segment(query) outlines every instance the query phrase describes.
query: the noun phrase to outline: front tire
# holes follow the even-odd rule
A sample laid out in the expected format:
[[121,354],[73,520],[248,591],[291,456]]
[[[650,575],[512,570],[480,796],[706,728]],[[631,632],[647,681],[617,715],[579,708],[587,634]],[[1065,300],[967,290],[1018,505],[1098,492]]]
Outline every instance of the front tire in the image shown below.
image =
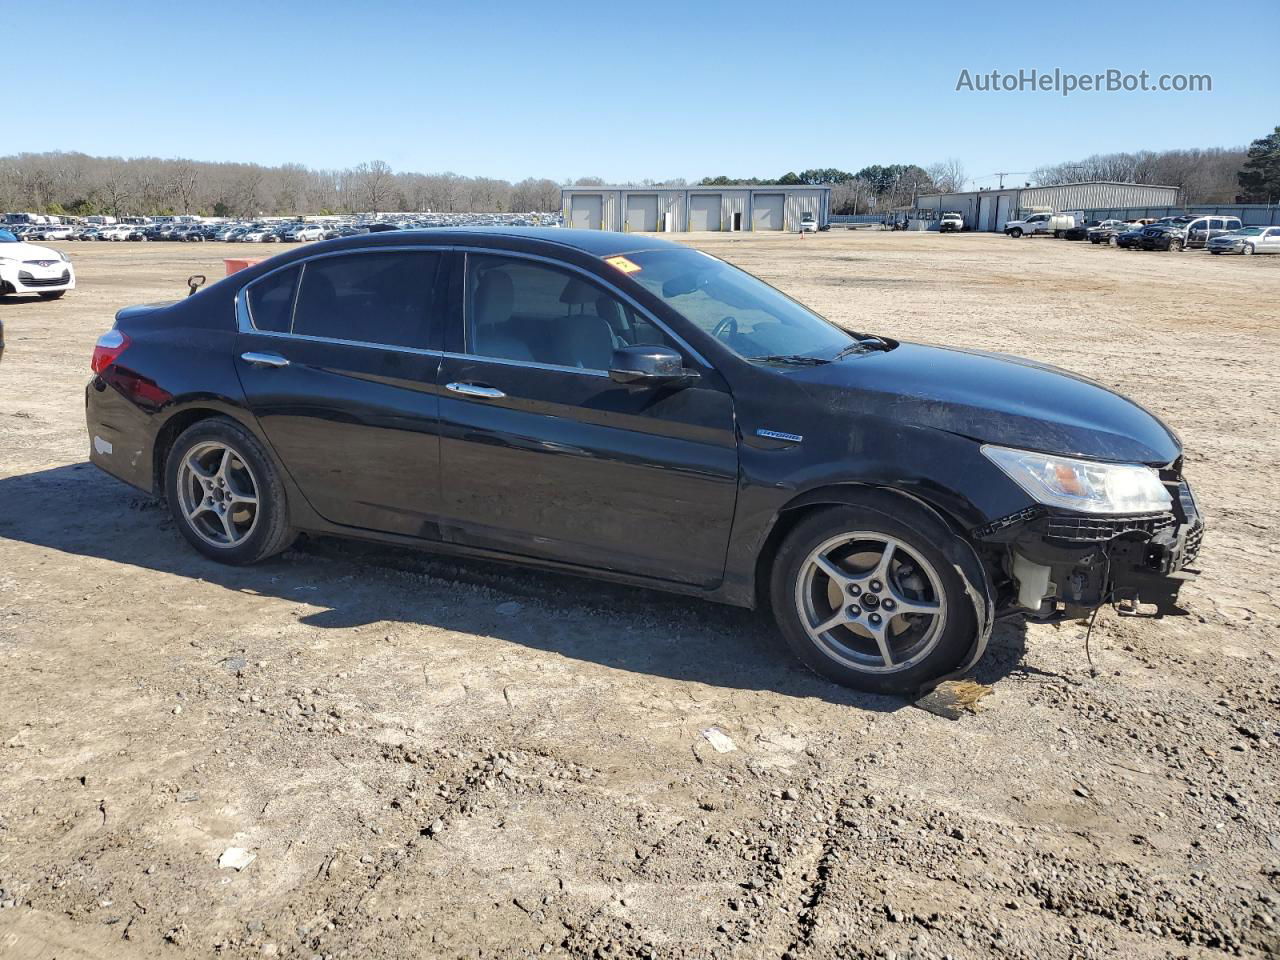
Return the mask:
[[1007,235],[1012,238],[1017,239],[1021,238],[1023,234],[1022,228],[1013,228],[1007,231]]
[[1255,248],[1253,244],[1245,244],[1242,251],[1242,255],[1251,256],[1255,254]]
[[776,622],[791,651],[810,669],[838,683],[875,693],[911,693],[926,687],[956,668],[971,649],[977,629],[976,614],[953,558],[956,537],[942,524],[904,501],[903,508],[891,514],[866,506],[838,506],[820,510],[799,522],[782,543],[773,565],[769,594]]
[[297,535],[289,525],[286,494],[277,470],[257,438],[240,424],[220,417],[197,422],[178,437],[166,459],[165,490],[171,512],[183,536],[203,555],[223,563],[241,565],[257,562],[287,549]]

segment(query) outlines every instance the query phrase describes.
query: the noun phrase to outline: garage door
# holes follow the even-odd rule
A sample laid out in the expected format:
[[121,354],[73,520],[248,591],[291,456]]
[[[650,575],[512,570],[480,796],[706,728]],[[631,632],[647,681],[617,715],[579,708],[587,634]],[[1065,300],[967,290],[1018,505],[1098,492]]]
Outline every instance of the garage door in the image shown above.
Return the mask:
[[977,228],[978,231],[992,231],[991,214],[991,196],[985,196],[980,198]]
[[753,213],[752,230],[782,230],[784,223],[784,196],[780,194],[760,194],[753,197]]
[[570,205],[570,226],[575,228],[596,229],[602,229],[602,195],[572,195]]
[[1009,195],[1001,195],[997,201],[997,212],[995,230],[999,232],[1003,231],[1006,224],[1009,219],[1010,203],[1011,199]]
[[704,230],[717,231],[721,229],[721,196],[717,194],[713,195],[703,194],[691,194],[689,200],[689,230],[694,231]]
[[658,195],[628,195],[626,210],[626,231],[656,231],[658,227]]

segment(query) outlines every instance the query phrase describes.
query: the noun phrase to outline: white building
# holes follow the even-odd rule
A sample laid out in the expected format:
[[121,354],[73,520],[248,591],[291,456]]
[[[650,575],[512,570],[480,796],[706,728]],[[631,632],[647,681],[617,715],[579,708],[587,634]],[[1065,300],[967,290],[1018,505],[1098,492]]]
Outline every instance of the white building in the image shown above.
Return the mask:
[[997,188],[957,193],[925,195],[917,198],[916,209],[936,212],[959,212],[969,230],[1002,232],[1006,222],[1038,210],[1063,211],[1086,211],[1097,209],[1176,206],[1179,202],[1179,187],[1115,182],[1090,181],[1050,186]]
[[562,188],[562,205],[566,227],[632,232],[741,231],[798,231],[801,217],[811,213],[820,227],[827,226],[830,212],[830,186],[731,185],[678,187],[588,186]]

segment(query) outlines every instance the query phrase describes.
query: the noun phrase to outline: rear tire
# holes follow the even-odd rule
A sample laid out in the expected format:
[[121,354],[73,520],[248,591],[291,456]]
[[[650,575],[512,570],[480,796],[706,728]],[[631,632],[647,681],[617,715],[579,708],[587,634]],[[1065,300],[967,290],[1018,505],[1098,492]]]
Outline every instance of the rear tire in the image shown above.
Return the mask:
[[198,421],[180,434],[169,453],[165,467],[165,491],[169,507],[181,533],[196,550],[215,561],[236,565],[251,564],[284,551],[293,542],[297,533],[289,526],[287,497],[279,474],[265,450],[253,434],[233,420],[219,417]]
[[783,541],[771,567],[770,598],[774,617],[789,648],[808,668],[837,683],[875,693],[910,693],[924,688],[956,668],[972,648],[977,628],[976,612],[957,568],[957,538],[938,520],[906,502],[892,514],[869,506],[836,506],[820,510],[801,520]]

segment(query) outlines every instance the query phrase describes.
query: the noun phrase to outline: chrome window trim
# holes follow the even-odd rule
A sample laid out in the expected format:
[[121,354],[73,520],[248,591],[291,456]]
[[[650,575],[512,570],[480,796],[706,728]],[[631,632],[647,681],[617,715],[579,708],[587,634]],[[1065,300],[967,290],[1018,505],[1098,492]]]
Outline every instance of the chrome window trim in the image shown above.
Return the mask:
[[[575,373],[608,378],[607,371],[444,351],[334,338],[318,337],[292,333],[293,317],[306,265],[313,260],[364,253],[397,252],[449,252],[476,253],[539,261],[580,274],[623,302],[667,335],[694,359],[709,369],[716,369],[699,351],[629,295],[598,276],[576,265],[542,255],[493,247],[454,245],[397,245],[347,248],[342,250],[319,252],[278,266],[247,283],[238,290],[235,299],[237,332],[245,334],[355,347],[380,349],[422,355],[488,362],[566,373]],[[290,332],[258,330],[253,324],[247,298],[250,288],[276,274],[300,266],[290,321]],[[463,298],[463,325],[464,341],[467,330],[468,312],[466,280],[469,265],[464,255]]]
[[509,366],[542,370],[552,372],[576,374],[608,379],[609,372],[591,368],[583,368],[529,361],[517,360],[464,353],[444,352],[442,356],[449,359],[499,364]]

